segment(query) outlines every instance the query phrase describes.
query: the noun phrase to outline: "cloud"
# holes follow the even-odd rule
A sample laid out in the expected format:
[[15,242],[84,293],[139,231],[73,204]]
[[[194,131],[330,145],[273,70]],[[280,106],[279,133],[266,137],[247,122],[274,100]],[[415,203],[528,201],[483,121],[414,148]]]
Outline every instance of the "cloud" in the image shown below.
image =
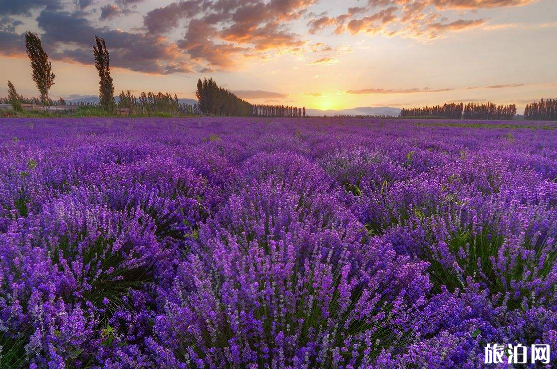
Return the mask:
[[507,84],[505,85],[495,85],[487,86],[484,88],[493,89],[510,88],[521,87],[526,85],[524,84]]
[[0,55],[12,56],[25,55],[26,51],[24,45],[25,43],[24,36],[9,32],[0,31]]
[[106,28],[97,28],[91,25],[87,19],[71,13],[63,12],[54,12],[43,10],[37,19],[38,25],[43,31],[42,39],[44,44],[49,46],[56,51],[51,53],[53,58],[86,64],[94,64],[91,47],[95,34],[105,39],[110,53],[112,66],[146,73],[159,74],[169,74],[179,72],[190,73],[191,68],[183,54],[176,45],[161,36],[120,31]]
[[359,19],[354,19],[347,23],[347,27],[348,31],[352,34],[357,34],[361,32],[370,33],[376,33],[382,30],[385,25],[397,19],[395,12],[398,8],[396,7],[390,7],[370,16]]
[[166,6],[155,9],[147,13],[144,17],[144,25],[150,33],[157,34],[163,34],[171,31],[179,26],[181,20],[189,19],[198,14],[201,10],[201,1],[197,0],[191,0],[187,1],[183,1],[178,3],[172,3]]
[[489,8],[508,7],[521,6],[526,5],[532,3],[537,0],[431,0],[431,4],[436,6],[439,9],[472,9]]
[[371,15],[359,18],[354,17],[357,15],[366,12],[366,8],[361,7],[349,8],[347,13],[333,18],[325,15],[315,19],[310,20],[308,24],[310,34],[314,34],[328,27],[335,26],[334,33],[339,34],[346,32],[353,34],[366,33],[374,34],[380,32],[388,24],[398,19],[396,13],[399,10],[397,6],[390,6]]
[[371,88],[366,89],[352,90],[345,91],[348,94],[400,94],[423,93],[432,93],[452,91],[453,89],[449,88],[437,89],[421,88],[399,89],[393,89]]
[[199,73],[213,73],[217,70],[207,67],[203,67],[205,68],[201,68],[198,72]]
[[319,31],[321,31],[327,27],[336,25],[337,23],[337,19],[328,17],[329,16],[321,16],[321,17],[314,19],[310,20],[308,24],[309,28],[309,30],[308,30],[310,34],[315,34]]
[[442,37],[448,33],[465,30],[485,25],[487,19],[454,19],[455,15],[463,15],[463,11],[473,12],[480,9],[520,6],[526,5],[538,0],[368,0],[367,7],[359,7],[349,8],[346,13],[333,17],[323,13],[312,17],[308,23],[308,33],[313,34],[334,26],[333,33],[338,34],[347,32],[355,35],[361,33],[376,34],[380,33],[388,37],[397,36],[424,39],[432,39]]
[[326,52],[333,51],[332,47],[326,44],[321,42],[317,42],[317,43],[310,44],[308,45],[309,49],[313,52]]
[[526,86],[531,85],[533,84],[528,84],[520,83],[518,84],[501,84],[486,86],[471,86],[466,88],[467,90],[486,89],[495,89],[514,88]]
[[76,3],[79,8],[80,9],[82,10],[87,8],[93,4],[93,0],[76,0]]
[[245,99],[281,99],[289,96],[286,94],[275,92],[256,90],[239,90],[233,92],[239,97]]
[[331,65],[339,63],[339,60],[335,58],[329,57],[326,57],[319,59],[312,62],[308,63],[308,65]]
[[109,20],[111,20],[122,15],[127,15],[131,13],[132,12],[126,9],[125,10],[121,10],[115,5],[111,4],[107,4],[107,5],[101,7],[101,14],[99,19],[102,21]]
[[29,16],[31,11],[32,10],[44,7],[49,10],[58,10],[62,9],[62,5],[60,0],[0,0],[0,12],[4,15],[20,15]]
[[23,24],[24,23],[20,21],[6,16],[3,16],[0,20],[0,31],[2,31],[10,33],[15,33],[15,29],[19,26]]
[[427,26],[427,30],[437,32],[456,31],[460,31],[466,29],[477,27],[483,25],[486,21],[485,19],[467,20],[460,19],[449,23],[432,23]]
[[278,23],[269,23],[261,27],[255,27],[252,25],[237,23],[232,26],[224,30],[220,33],[220,37],[227,41],[242,44],[253,44],[256,50],[266,50],[278,48],[293,48],[302,46],[306,43],[299,39],[298,35],[285,31]]
[[534,29],[553,28],[557,27],[557,22],[550,22],[546,23],[512,23],[490,24],[486,25],[482,28],[485,30],[495,30],[518,29]]
[[307,42],[298,34],[290,31],[290,22],[301,18],[306,12],[308,7],[314,4],[316,0],[244,0],[220,0],[216,1],[189,0],[172,3],[147,13],[144,18],[144,27],[149,33],[159,35],[168,33],[179,27],[182,22],[188,26],[183,39],[178,41],[177,46],[188,53],[193,60],[207,63],[206,67],[213,69],[234,69],[241,61],[240,56],[266,58],[269,51],[276,50],[283,52],[300,52]]
[[[425,87],[427,88],[419,88],[397,89],[370,88],[367,89],[351,90],[346,91],[347,94],[403,94],[426,93],[435,93],[453,91],[463,88],[451,88],[432,89]],[[492,89],[515,88],[525,86],[528,84],[503,84],[487,86],[477,87],[467,87],[463,89],[469,90],[484,89]]]
[[[337,34],[378,34],[428,40],[443,37],[449,33],[479,27],[483,29],[498,29],[499,25],[488,25],[486,19],[470,16],[475,10],[526,5],[536,0],[371,0],[355,2],[342,13],[333,15],[326,12],[317,14],[310,12],[319,0],[174,0],[144,14],[142,26],[125,32],[113,28],[115,18],[130,14],[145,0],[116,0],[111,2],[92,0],[0,0],[0,55],[20,55],[24,53],[21,33],[23,25],[37,26],[45,47],[52,57],[72,62],[92,64],[91,46],[94,34],[106,38],[113,66],[148,73],[166,74],[196,70],[202,73],[237,69],[247,58],[266,60],[277,54],[290,53],[295,56],[315,52],[309,65],[328,65],[338,63],[343,50],[333,48],[325,43],[308,40],[307,33],[314,34],[328,30]],[[307,32],[299,29],[298,24],[307,22]],[[179,29],[184,36],[176,41]],[[547,23],[546,27],[556,27],[554,23]]]
[[208,62],[210,66],[220,68],[229,69],[236,65],[237,61],[233,59],[233,56],[246,50],[232,44],[216,43],[211,40],[217,35],[217,30],[215,26],[203,20],[193,19],[189,24],[188,30],[183,40],[180,40],[177,45],[180,48],[187,51],[192,59],[202,61]]
[[143,2],[146,0],[116,0],[116,4],[117,3],[121,6],[122,6],[126,7],[131,5],[132,6]]

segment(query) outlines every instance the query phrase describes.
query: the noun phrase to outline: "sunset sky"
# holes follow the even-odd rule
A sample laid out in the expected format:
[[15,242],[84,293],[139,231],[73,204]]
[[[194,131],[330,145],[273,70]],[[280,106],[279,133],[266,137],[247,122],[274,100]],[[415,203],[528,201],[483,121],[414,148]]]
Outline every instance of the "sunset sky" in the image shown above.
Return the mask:
[[9,78],[23,96],[38,95],[30,74],[30,66],[25,54],[23,32],[30,30],[40,35],[45,49],[52,59],[56,82],[51,91],[52,97],[72,98],[98,94],[98,76],[93,64],[92,46],[95,34],[105,38],[111,55],[112,73],[117,93],[122,90],[170,92],[184,98],[194,98],[195,83],[198,77],[213,77],[220,84],[251,102],[305,106],[320,109],[342,109],[367,106],[385,106],[400,107],[458,101],[492,101],[498,103],[517,103],[520,112],[526,103],[540,98],[557,97],[557,1],[553,0],[248,0],[119,0],[112,2],[101,0],[0,0],[0,95],[6,95],[6,82]]

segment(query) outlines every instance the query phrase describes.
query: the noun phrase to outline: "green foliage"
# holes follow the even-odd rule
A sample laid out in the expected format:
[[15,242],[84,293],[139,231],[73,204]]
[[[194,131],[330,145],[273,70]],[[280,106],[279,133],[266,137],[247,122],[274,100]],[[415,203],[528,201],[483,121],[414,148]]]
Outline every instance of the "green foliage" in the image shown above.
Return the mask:
[[406,164],[407,166],[411,166],[413,161],[413,157],[415,153],[415,151],[410,151],[406,156]]
[[107,323],[106,327],[101,330],[101,337],[103,340],[103,345],[107,346],[111,346],[116,338],[115,332],[114,328],[110,326],[111,325]]
[[348,193],[352,193],[355,196],[361,196],[361,194],[362,194],[360,189],[357,185],[353,184],[347,182],[347,183],[344,184],[345,191]]
[[78,117],[109,117],[113,115],[100,106],[81,106],[83,107],[78,107],[78,108],[75,112],[75,116]]
[[203,141],[206,142],[216,142],[221,141],[221,139],[218,135],[212,134],[207,138],[203,138]]
[[34,159],[29,159],[27,163],[27,168],[30,170],[32,170],[36,168],[38,164],[37,163]]
[[[483,278],[485,283],[494,284],[500,283],[498,278],[494,275],[491,258],[496,257],[498,252],[504,241],[503,237],[496,234],[492,234],[490,229],[486,227],[478,234],[474,234],[470,231],[466,230],[459,231],[451,236],[447,246],[453,255],[457,255],[461,249],[468,250],[464,258],[457,258],[457,262],[463,273],[453,268],[448,268],[442,265],[438,260],[439,259],[435,254],[424,255],[430,264],[429,272],[436,291],[440,291],[442,285],[446,286],[450,291],[464,287],[465,277],[471,277],[477,281]],[[497,286],[495,290],[503,290],[502,286]],[[481,267],[481,273],[477,266]]]
[[[449,267],[443,265],[438,261],[439,257],[433,253],[422,255],[430,264],[429,272],[434,286],[434,291],[440,291],[442,285],[446,286],[450,291],[464,287],[466,279],[470,278],[488,288],[491,295],[505,296],[505,293],[512,290],[512,280],[522,280],[526,275],[529,281],[535,278],[545,279],[557,260],[557,251],[553,251],[547,254],[541,265],[540,262],[543,246],[538,245],[531,237],[525,237],[520,247],[525,250],[531,250],[536,252],[536,258],[527,258],[522,254],[513,256],[513,267],[508,269],[502,276],[497,270],[497,266],[492,262],[498,259],[501,249],[505,243],[505,237],[497,233],[495,229],[489,226],[484,226],[481,231],[475,233],[471,230],[463,229],[452,234],[447,244],[449,252],[455,257],[458,268],[454,265]],[[527,296],[529,291],[524,291],[518,296],[510,295],[506,303],[510,309],[518,309],[521,305],[521,296]],[[507,256],[510,262],[511,255]]]
[[25,348],[29,340],[29,337],[32,332],[29,328],[24,332],[18,332],[17,334],[13,335],[4,332],[0,332],[0,368],[13,369],[23,368],[27,366],[28,368],[27,356]]
[[22,217],[26,217],[28,214],[28,212],[27,199],[26,199],[22,197],[15,200],[14,201],[14,205],[15,209],[17,209],[19,213]]
[[[114,250],[115,239],[101,235],[89,244],[87,249],[82,252],[83,256],[82,261],[88,272],[82,275],[76,276],[82,283],[86,281],[92,288],[83,296],[87,301],[91,301],[95,306],[103,306],[103,301],[105,297],[113,303],[122,303],[122,298],[130,289],[139,288],[145,283],[151,281],[150,266],[126,266],[126,260],[121,251]],[[54,264],[59,265],[60,254],[65,259],[71,260],[73,255],[77,254],[81,243],[86,237],[85,233],[78,235],[78,239],[72,239],[67,236],[61,237],[57,243],[52,246],[51,257]]]

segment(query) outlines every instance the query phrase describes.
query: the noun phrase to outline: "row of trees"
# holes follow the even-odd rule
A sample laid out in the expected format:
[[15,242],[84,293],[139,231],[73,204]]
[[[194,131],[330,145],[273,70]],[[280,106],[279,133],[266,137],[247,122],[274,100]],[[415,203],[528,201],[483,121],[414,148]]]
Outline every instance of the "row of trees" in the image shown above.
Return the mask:
[[452,119],[466,119],[489,120],[512,120],[516,113],[516,105],[512,104],[506,105],[497,105],[490,102],[481,104],[469,103],[465,105],[462,103],[452,103],[448,104],[407,109],[403,108],[400,114],[401,117],[442,117]]
[[484,104],[480,104],[470,103],[465,106],[462,118],[465,119],[488,120],[512,120],[516,114],[517,110],[515,104],[503,105],[496,105],[490,102]]
[[433,106],[428,106],[408,109],[404,108],[401,110],[400,117],[421,117],[425,116],[434,117],[443,117],[453,119],[460,119],[462,116],[463,104],[450,103],[450,104],[439,105]]
[[199,103],[198,106],[200,111],[204,114],[208,114],[220,116],[244,116],[267,117],[305,117],[305,108],[299,108],[290,106],[278,105],[253,105],[237,96],[231,92],[219,86],[212,78],[208,79],[203,80],[199,79],[197,83],[197,88],[196,95]]
[[534,102],[526,105],[524,116],[526,119],[537,120],[557,120],[557,99],[542,99],[538,102]]
[[191,115],[200,114],[197,105],[184,104],[180,103],[176,94],[172,95],[168,93],[161,93],[143,92],[137,97],[129,91],[119,93],[117,108],[129,109],[134,113],[148,114],[155,113],[184,114]]
[[252,105],[246,101],[237,97],[236,95],[225,89],[218,86],[212,78],[208,79],[204,78],[203,82],[200,78],[197,83],[197,89],[196,94],[201,112],[208,114],[220,116],[250,116],[252,113]]
[[294,107],[290,106],[278,105],[252,105],[252,116],[261,117],[289,117],[293,118],[300,117],[305,117],[306,113],[305,111],[305,107],[301,108]]

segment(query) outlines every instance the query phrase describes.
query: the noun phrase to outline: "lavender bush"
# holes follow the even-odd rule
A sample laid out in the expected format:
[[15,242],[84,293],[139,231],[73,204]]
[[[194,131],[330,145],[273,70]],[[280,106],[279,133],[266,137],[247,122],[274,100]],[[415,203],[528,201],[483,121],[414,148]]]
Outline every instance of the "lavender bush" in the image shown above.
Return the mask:
[[549,344],[557,351],[557,135],[551,123],[386,121],[355,119],[237,119],[201,118],[193,120],[148,119],[12,120],[0,121],[0,368],[476,368],[484,366],[484,347],[489,343]]

